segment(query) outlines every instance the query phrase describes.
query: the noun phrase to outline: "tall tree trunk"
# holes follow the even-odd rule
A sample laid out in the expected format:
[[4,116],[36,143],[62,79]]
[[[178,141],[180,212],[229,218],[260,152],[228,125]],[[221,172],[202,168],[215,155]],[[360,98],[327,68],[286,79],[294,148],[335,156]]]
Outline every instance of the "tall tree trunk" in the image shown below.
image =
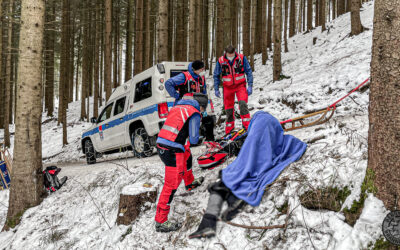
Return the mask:
[[267,26],[267,46],[271,51],[272,47],[271,45],[272,43],[272,4],[272,0],[267,0],[268,2],[268,10],[267,15],[268,13]]
[[136,12],[135,18],[136,16],[135,29],[135,36],[134,57],[134,75],[135,75],[141,72],[143,67],[142,65],[143,63],[142,58],[143,60],[143,50],[142,52],[143,44],[143,12],[144,0],[136,0],[136,8],[135,12]]
[[281,71],[282,71],[281,58],[281,38],[282,30],[281,26],[282,22],[282,0],[274,0],[274,36],[273,34],[274,46],[273,67],[273,80],[276,81],[280,79]]
[[18,66],[18,92],[16,116],[16,126],[13,167],[17,170],[11,173],[13,184],[10,190],[9,206],[8,210],[6,223],[3,229],[8,230],[12,223],[19,224],[21,218],[23,213],[26,209],[40,204],[44,196],[42,166],[41,127],[41,117],[42,111],[41,98],[42,84],[41,79],[42,51],[44,24],[44,16],[45,8],[43,0],[32,1],[22,0],[21,7],[21,21],[19,51],[20,56]]
[[232,5],[231,12],[231,16],[232,20],[231,24],[232,44],[235,48],[237,48],[238,40],[237,38],[238,34],[238,10],[239,8],[237,0],[233,0],[231,4]]
[[224,0],[223,3],[224,8],[223,9],[224,22],[223,29],[224,30],[223,35],[223,42],[222,46],[224,49],[227,45],[231,44],[231,36],[232,38],[231,31],[231,8],[230,10],[231,4],[231,0]]
[[337,15],[336,0],[332,0],[332,20],[336,19]]
[[394,210],[400,208],[400,187],[399,183],[400,175],[400,111],[398,107],[400,96],[400,79],[398,51],[400,40],[400,23],[398,22],[400,15],[400,6],[398,1],[386,0],[375,1],[372,54],[371,65],[371,83],[369,109],[368,161],[368,169],[371,169],[375,174],[375,179],[374,183],[377,188],[376,196],[381,199],[388,210]]
[[364,29],[361,23],[360,14],[360,9],[359,5],[360,1],[358,0],[352,0],[351,13],[351,35],[357,35],[363,32]]
[[46,15],[46,24],[47,30],[45,30],[46,37],[45,42],[45,69],[46,73],[45,94],[45,105],[47,112],[47,116],[53,116],[54,106],[54,58],[55,26],[54,24],[55,20],[55,0],[53,0],[48,2],[48,7]]
[[4,26],[3,11],[3,0],[0,0],[0,129],[4,128],[4,103],[5,97],[4,99],[5,83],[4,85],[5,80],[3,72],[3,59],[2,61],[3,55],[3,30]]
[[303,32],[306,31],[306,1],[308,0],[302,0],[302,4],[303,2],[302,7],[303,5],[302,10],[302,30]]
[[337,0],[337,16],[339,16],[345,13],[345,0]]
[[203,43],[202,47],[203,51],[203,55],[202,59],[205,64],[205,68],[208,69],[209,69],[208,65],[209,49],[209,39],[208,16],[208,1],[210,0],[203,0],[203,9],[202,7],[203,13],[203,36],[202,34],[203,40],[202,38]]
[[150,20],[151,24],[150,31],[151,32],[150,37],[150,50],[149,59],[150,65],[151,67],[154,63],[154,57],[156,49],[155,50],[156,38],[156,19],[157,19],[156,15],[157,11],[157,1],[153,0],[151,0],[151,16]]
[[[105,0],[105,41],[104,68],[105,74],[104,87],[106,94],[106,100],[108,100],[111,94],[111,73],[112,57],[111,53],[112,45],[111,43],[112,39],[112,1],[110,0]],[[141,2],[143,0],[137,0],[137,2]],[[135,66],[135,74],[136,72],[136,64]]]
[[196,27],[198,27],[198,29],[196,33],[196,41],[197,39],[196,46],[196,58],[197,60],[201,60],[202,58],[202,36],[203,32],[202,31],[204,27],[203,26],[202,6],[202,0],[195,0],[197,1],[197,5],[196,12],[197,12],[196,17]]
[[128,0],[127,14],[126,43],[126,53],[125,60],[126,58],[125,65],[125,82],[126,82],[132,78],[132,43],[134,28],[134,23],[133,19],[134,15],[134,0]]
[[196,21],[196,10],[195,12],[196,6],[196,0],[189,0],[189,61],[191,61],[195,60],[196,54],[196,45],[195,47],[196,39],[196,29],[195,25]]
[[[290,0],[290,10],[289,27],[289,38],[295,35],[296,17],[296,7],[295,0]],[[275,22],[274,20],[274,29],[275,27]],[[274,17],[276,17],[275,14]],[[274,9],[275,11],[275,8]],[[275,35],[275,32],[274,33]],[[275,44],[275,41],[274,42]]]
[[313,27],[312,23],[313,7],[312,7],[313,5],[312,0],[308,0],[307,3],[307,29],[308,31],[312,30]]
[[6,68],[5,94],[5,102],[4,107],[5,105],[4,122],[4,142],[6,147],[10,147],[10,133],[9,129],[10,119],[10,91],[12,83],[11,82],[11,70],[12,64],[11,66],[12,54],[12,40],[13,18],[13,0],[9,0],[8,13],[8,20],[7,39],[8,37],[7,45]]
[[160,0],[159,3],[159,9],[158,16],[159,20],[158,31],[158,62],[167,61],[168,59],[168,38],[170,34],[168,34],[168,1],[170,0]]
[[172,61],[173,49],[174,49],[172,44],[174,39],[174,13],[173,15],[174,11],[173,0],[169,0],[168,3],[168,43],[167,47],[168,53],[168,61]]
[[287,39],[287,34],[288,18],[288,2],[289,4],[288,0],[285,0],[285,8],[284,25],[284,51],[287,52],[288,52]]
[[250,62],[251,67],[253,71],[255,70],[254,55],[256,52],[256,34],[255,36],[256,31],[257,13],[257,0],[251,0],[251,35]]
[[302,14],[303,4],[303,0],[299,0],[298,9],[298,15],[297,28],[297,32],[295,31],[297,33],[301,33],[302,31]]
[[[95,35],[94,48],[94,87],[93,108],[93,115],[94,117],[98,117],[98,107],[99,87],[99,54],[100,42],[99,44],[100,36],[100,8],[95,8],[95,24],[94,31]],[[96,0],[96,4],[98,4],[98,0]]]
[[[262,17],[263,13],[262,12],[262,8],[263,0],[257,0],[256,12],[256,34],[262,34]],[[255,53],[262,53],[262,39],[255,39]]]
[[[251,11],[250,13],[251,7],[251,0],[245,0],[243,1],[244,5],[243,12],[243,18],[242,16],[243,22],[243,47],[243,51],[244,55],[249,56],[250,54],[250,23]],[[217,31],[217,36],[218,34],[218,29]],[[218,28],[218,23],[217,26]]]
[[82,48],[81,44],[82,38],[82,27],[79,27],[79,30],[77,42],[77,56],[76,63],[75,82],[75,101],[79,100],[79,69],[81,65],[81,60]]
[[[82,74],[81,79],[82,77],[81,90],[81,120],[85,120],[84,119],[89,117],[89,113],[87,112],[87,108],[86,99],[89,95],[89,90],[88,92],[89,86],[89,69],[90,65],[89,56],[90,58],[89,49],[90,38],[89,35],[89,7],[87,3],[86,2],[85,7],[86,8],[83,12],[83,18],[84,22],[83,30],[82,61]],[[110,54],[110,60],[111,58],[111,52]],[[111,71],[110,73],[110,78],[111,76]],[[111,63],[109,66],[110,66],[111,69]],[[111,84],[110,87],[111,89]]]
[[183,48],[182,54],[184,59],[183,61],[187,61],[188,55],[188,38],[189,34],[188,31],[188,27],[187,23],[189,23],[189,12],[190,12],[189,8],[188,1],[184,0],[184,4],[183,8],[184,12],[182,15],[185,21],[184,22],[184,36],[182,48]]
[[146,5],[146,30],[145,35],[146,39],[145,48],[145,56],[144,61],[145,69],[147,69],[151,67],[152,65],[151,61],[150,63],[151,55],[150,57],[151,51],[151,31],[152,27],[151,16],[151,1],[149,1]]
[[315,0],[315,27],[316,27],[320,26],[320,22],[319,17],[320,9],[319,5],[320,7],[320,0]]
[[326,8],[326,4],[325,0],[320,0],[320,12],[319,10],[320,15],[319,18],[320,24],[322,27],[322,32],[326,30],[326,25],[325,27],[326,21],[326,14],[325,12]]
[[60,65],[60,70],[59,93],[59,111],[62,115],[59,115],[59,123],[63,123],[63,145],[68,144],[67,139],[66,119],[66,115],[68,104],[68,98],[69,68],[70,42],[69,31],[70,9],[69,10],[70,4],[70,0],[63,0],[62,5],[63,5],[62,10],[62,21],[61,42]]
[[218,60],[215,52],[216,48],[216,38],[215,40],[216,33],[215,35],[216,29],[215,25],[216,23],[216,0],[213,0],[212,7],[212,22],[211,26],[212,32],[211,42],[212,44],[210,62],[210,67],[209,74],[211,77],[213,66],[212,68],[213,63],[213,59],[215,56],[215,61],[217,61]]
[[267,40],[267,0],[263,0],[262,3],[262,43],[262,64],[265,65],[267,60],[268,60]]
[[177,14],[178,16],[176,24],[176,29],[175,50],[175,61],[185,61],[183,50],[183,41],[186,36],[185,37],[184,30],[184,25],[186,24],[184,21],[184,0],[177,0]]
[[119,0],[115,1],[115,0],[112,2],[116,2],[116,6],[113,6],[113,16],[112,20],[113,26],[113,72],[113,81],[112,79],[113,84],[113,88],[117,88],[119,84],[118,81],[118,53],[119,27]]
[[224,0],[215,0],[217,1],[216,26],[216,57],[222,56],[223,55],[224,47]]
[[69,56],[69,60],[68,87],[68,100],[67,104],[72,102],[73,100],[73,84],[74,68],[75,48],[75,31],[76,27],[75,23],[76,11],[77,9],[74,7],[76,6],[74,2],[73,1],[70,8],[70,12],[72,13],[72,16],[70,16],[70,26],[69,30],[70,32],[69,36],[70,40],[70,46],[69,50],[70,50]]

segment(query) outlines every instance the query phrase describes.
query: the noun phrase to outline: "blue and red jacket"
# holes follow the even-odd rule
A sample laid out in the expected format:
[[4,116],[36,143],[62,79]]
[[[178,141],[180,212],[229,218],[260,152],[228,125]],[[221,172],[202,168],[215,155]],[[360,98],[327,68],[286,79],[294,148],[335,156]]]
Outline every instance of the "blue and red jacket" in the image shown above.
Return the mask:
[[207,94],[206,82],[204,77],[201,77],[193,72],[192,63],[188,64],[188,71],[179,74],[169,79],[165,83],[165,87],[168,93],[177,100],[181,99],[184,94],[194,92],[200,93]]
[[200,107],[197,101],[193,100],[179,100],[174,107],[170,110],[167,118],[165,122],[158,135],[157,143],[172,147],[182,149],[180,150],[185,151],[184,147],[186,143],[188,137],[190,144],[197,144],[199,139],[199,131],[201,118],[200,111]]
[[[233,60],[229,61],[225,54],[221,57],[219,59],[214,70],[213,76],[214,82],[214,88],[217,90],[221,81],[220,76],[221,74],[223,78],[228,79],[227,75],[232,75],[231,79],[232,78],[243,77],[246,73],[248,86],[253,86],[253,79],[252,70],[246,57],[241,54],[235,53],[235,56]],[[236,82],[227,82],[227,86],[232,85]],[[245,83],[245,80],[237,82],[240,84]]]

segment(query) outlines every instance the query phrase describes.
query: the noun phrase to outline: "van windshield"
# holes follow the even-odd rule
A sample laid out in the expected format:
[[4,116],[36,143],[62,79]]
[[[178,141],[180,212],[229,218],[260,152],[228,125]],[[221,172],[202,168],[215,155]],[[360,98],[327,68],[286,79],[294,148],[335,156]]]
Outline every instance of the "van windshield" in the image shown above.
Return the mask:
[[171,70],[170,73],[170,78],[171,78],[183,72],[186,72],[188,70]]

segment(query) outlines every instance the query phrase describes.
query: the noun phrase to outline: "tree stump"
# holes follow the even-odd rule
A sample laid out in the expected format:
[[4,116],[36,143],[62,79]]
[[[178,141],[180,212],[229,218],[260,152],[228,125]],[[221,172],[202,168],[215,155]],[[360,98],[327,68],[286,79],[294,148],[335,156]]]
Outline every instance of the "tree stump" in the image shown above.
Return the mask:
[[124,225],[128,225],[132,223],[139,215],[141,211],[145,211],[151,209],[151,203],[155,203],[157,199],[157,189],[153,185],[146,183],[137,183],[124,187],[120,195],[120,199],[117,220],[117,225],[123,224]]

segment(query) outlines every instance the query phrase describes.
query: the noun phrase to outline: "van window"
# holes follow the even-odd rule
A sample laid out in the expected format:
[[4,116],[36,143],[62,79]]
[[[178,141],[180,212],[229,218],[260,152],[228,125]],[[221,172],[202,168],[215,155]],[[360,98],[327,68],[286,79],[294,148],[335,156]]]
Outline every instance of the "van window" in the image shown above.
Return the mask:
[[116,102],[114,110],[114,116],[119,114],[123,112],[125,107],[125,103],[126,97],[125,97],[118,99]]
[[137,83],[135,87],[135,91],[134,102],[135,103],[148,98],[152,96],[151,79],[151,77]]
[[170,72],[170,76],[171,78],[183,72],[186,72],[188,70],[171,70]]
[[110,104],[104,108],[104,109],[100,115],[97,123],[100,123],[110,118],[112,113],[112,108],[114,103],[112,103]]

